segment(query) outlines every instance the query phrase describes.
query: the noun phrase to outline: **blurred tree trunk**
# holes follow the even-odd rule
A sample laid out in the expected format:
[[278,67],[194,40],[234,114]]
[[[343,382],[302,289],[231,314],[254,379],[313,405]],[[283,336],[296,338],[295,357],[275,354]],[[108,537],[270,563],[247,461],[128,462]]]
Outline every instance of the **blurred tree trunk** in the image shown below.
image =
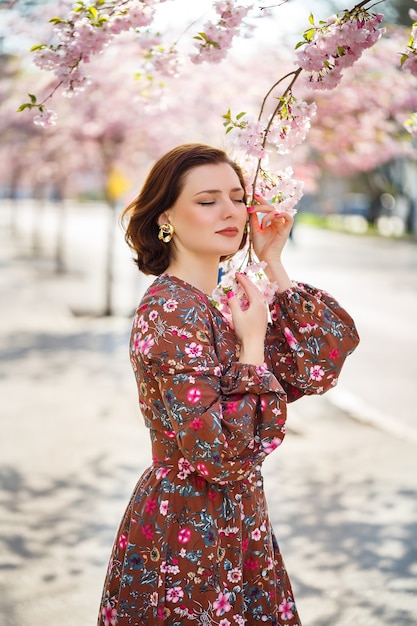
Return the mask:
[[67,210],[64,200],[64,192],[63,194],[64,185],[57,182],[55,190],[54,200],[57,214],[57,223],[54,258],[55,272],[57,274],[62,274],[66,272],[65,259],[65,247],[67,223]]
[[34,206],[33,211],[33,215],[31,239],[31,247],[32,255],[36,257],[40,256],[42,248],[42,227],[45,215],[45,200],[43,196],[42,188],[36,185],[33,195]]
[[115,220],[117,203],[106,194],[107,198],[106,198],[109,209],[106,248],[105,277],[105,303],[103,315],[106,316],[110,316],[114,314],[113,292],[114,272],[115,244]]

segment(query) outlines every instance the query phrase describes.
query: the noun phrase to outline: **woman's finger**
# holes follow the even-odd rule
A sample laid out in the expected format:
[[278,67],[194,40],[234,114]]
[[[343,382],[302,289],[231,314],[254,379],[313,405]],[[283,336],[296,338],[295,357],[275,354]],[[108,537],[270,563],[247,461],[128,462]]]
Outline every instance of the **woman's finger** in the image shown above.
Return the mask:
[[242,286],[245,292],[248,297],[249,302],[253,301],[256,297],[260,302],[265,302],[262,293],[249,277],[245,274],[237,272],[236,277],[237,282]]

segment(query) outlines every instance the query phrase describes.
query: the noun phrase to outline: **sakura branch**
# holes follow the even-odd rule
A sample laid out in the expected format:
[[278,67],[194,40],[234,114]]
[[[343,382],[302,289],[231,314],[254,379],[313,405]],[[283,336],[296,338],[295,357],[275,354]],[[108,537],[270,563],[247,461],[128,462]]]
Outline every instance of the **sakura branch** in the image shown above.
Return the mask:
[[[310,26],[304,33],[302,40],[296,46],[296,62],[298,67],[281,78],[272,86],[264,98],[257,119],[242,112],[233,118],[230,110],[223,116],[227,134],[231,133],[232,145],[240,149],[256,161],[252,163],[253,179],[250,185],[253,203],[255,192],[265,197],[283,210],[295,212],[294,208],[302,194],[302,183],[291,178],[292,173],[289,167],[285,171],[271,172],[266,167],[269,156],[274,153],[280,155],[288,153],[297,145],[303,142],[311,125],[311,120],[316,112],[316,105],[299,99],[293,93],[294,85],[298,80],[310,89],[334,89],[341,81],[344,69],[350,66],[361,57],[363,51],[373,46],[385,30],[380,27],[383,15],[371,13],[366,7],[371,2],[361,2],[352,9],[344,11],[316,24],[313,14],[309,16]],[[271,114],[266,119],[264,114],[268,103],[272,98],[276,103]],[[287,84],[281,96],[275,96],[276,91],[287,80]]]
[[[381,36],[385,29],[379,28],[384,15],[371,13],[366,7],[370,2],[361,2],[353,8],[316,24],[313,15],[309,16],[310,26],[304,33],[302,40],[296,46],[296,62],[298,67],[281,78],[271,87],[263,99],[258,117],[254,118],[241,111],[234,119],[230,110],[223,116],[226,132],[232,139],[232,145],[243,151],[248,169],[253,171],[253,177],[248,186],[254,204],[256,194],[263,196],[280,210],[294,214],[296,205],[302,196],[303,183],[293,178],[293,171],[289,167],[284,170],[272,171],[267,168],[268,159],[271,154],[283,155],[290,152],[297,145],[303,142],[311,125],[311,118],[316,114],[316,105],[299,99],[293,93],[294,85],[298,80],[311,89],[334,89],[341,81],[344,69],[353,65],[361,56],[363,51],[373,46]],[[250,275],[264,295],[266,301],[270,302],[275,290],[269,285],[262,267],[255,259],[250,232],[248,248],[239,268]],[[219,286],[213,295],[214,300],[227,317],[228,313],[227,291],[240,289],[234,277],[235,268],[227,267]],[[271,114],[265,117],[265,111],[270,99],[276,101]],[[276,96],[275,92],[287,80],[286,86],[281,96]],[[243,294],[240,301],[245,305]],[[250,157],[253,162],[248,164]]]

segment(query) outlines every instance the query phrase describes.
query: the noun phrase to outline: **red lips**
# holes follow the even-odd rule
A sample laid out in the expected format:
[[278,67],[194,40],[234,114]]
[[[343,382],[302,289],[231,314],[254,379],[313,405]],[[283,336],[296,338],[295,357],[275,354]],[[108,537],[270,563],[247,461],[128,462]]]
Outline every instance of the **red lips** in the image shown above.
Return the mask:
[[216,234],[219,234],[225,236],[232,237],[236,236],[239,232],[238,228],[231,227],[216,231]]

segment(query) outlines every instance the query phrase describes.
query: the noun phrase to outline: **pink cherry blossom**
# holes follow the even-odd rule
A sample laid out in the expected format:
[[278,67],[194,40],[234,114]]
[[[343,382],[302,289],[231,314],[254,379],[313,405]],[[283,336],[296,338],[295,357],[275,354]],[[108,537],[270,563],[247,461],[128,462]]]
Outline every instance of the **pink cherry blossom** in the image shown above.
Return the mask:
[[346,9],[341,17],[335,15],[325,23],[320,22],[318,26],[314,24],[304,34],[303,47],[298,50],[296,54],[299,67],[305,71],[301,78],[308,87],[318,89],[333,89],[340,81],[342,77],[342,70],[350,66],[359,59],[364,50],[374,45],[386,29],[379,28],[383,15],[370,13],[364,6],[359,6],[350,11]]

